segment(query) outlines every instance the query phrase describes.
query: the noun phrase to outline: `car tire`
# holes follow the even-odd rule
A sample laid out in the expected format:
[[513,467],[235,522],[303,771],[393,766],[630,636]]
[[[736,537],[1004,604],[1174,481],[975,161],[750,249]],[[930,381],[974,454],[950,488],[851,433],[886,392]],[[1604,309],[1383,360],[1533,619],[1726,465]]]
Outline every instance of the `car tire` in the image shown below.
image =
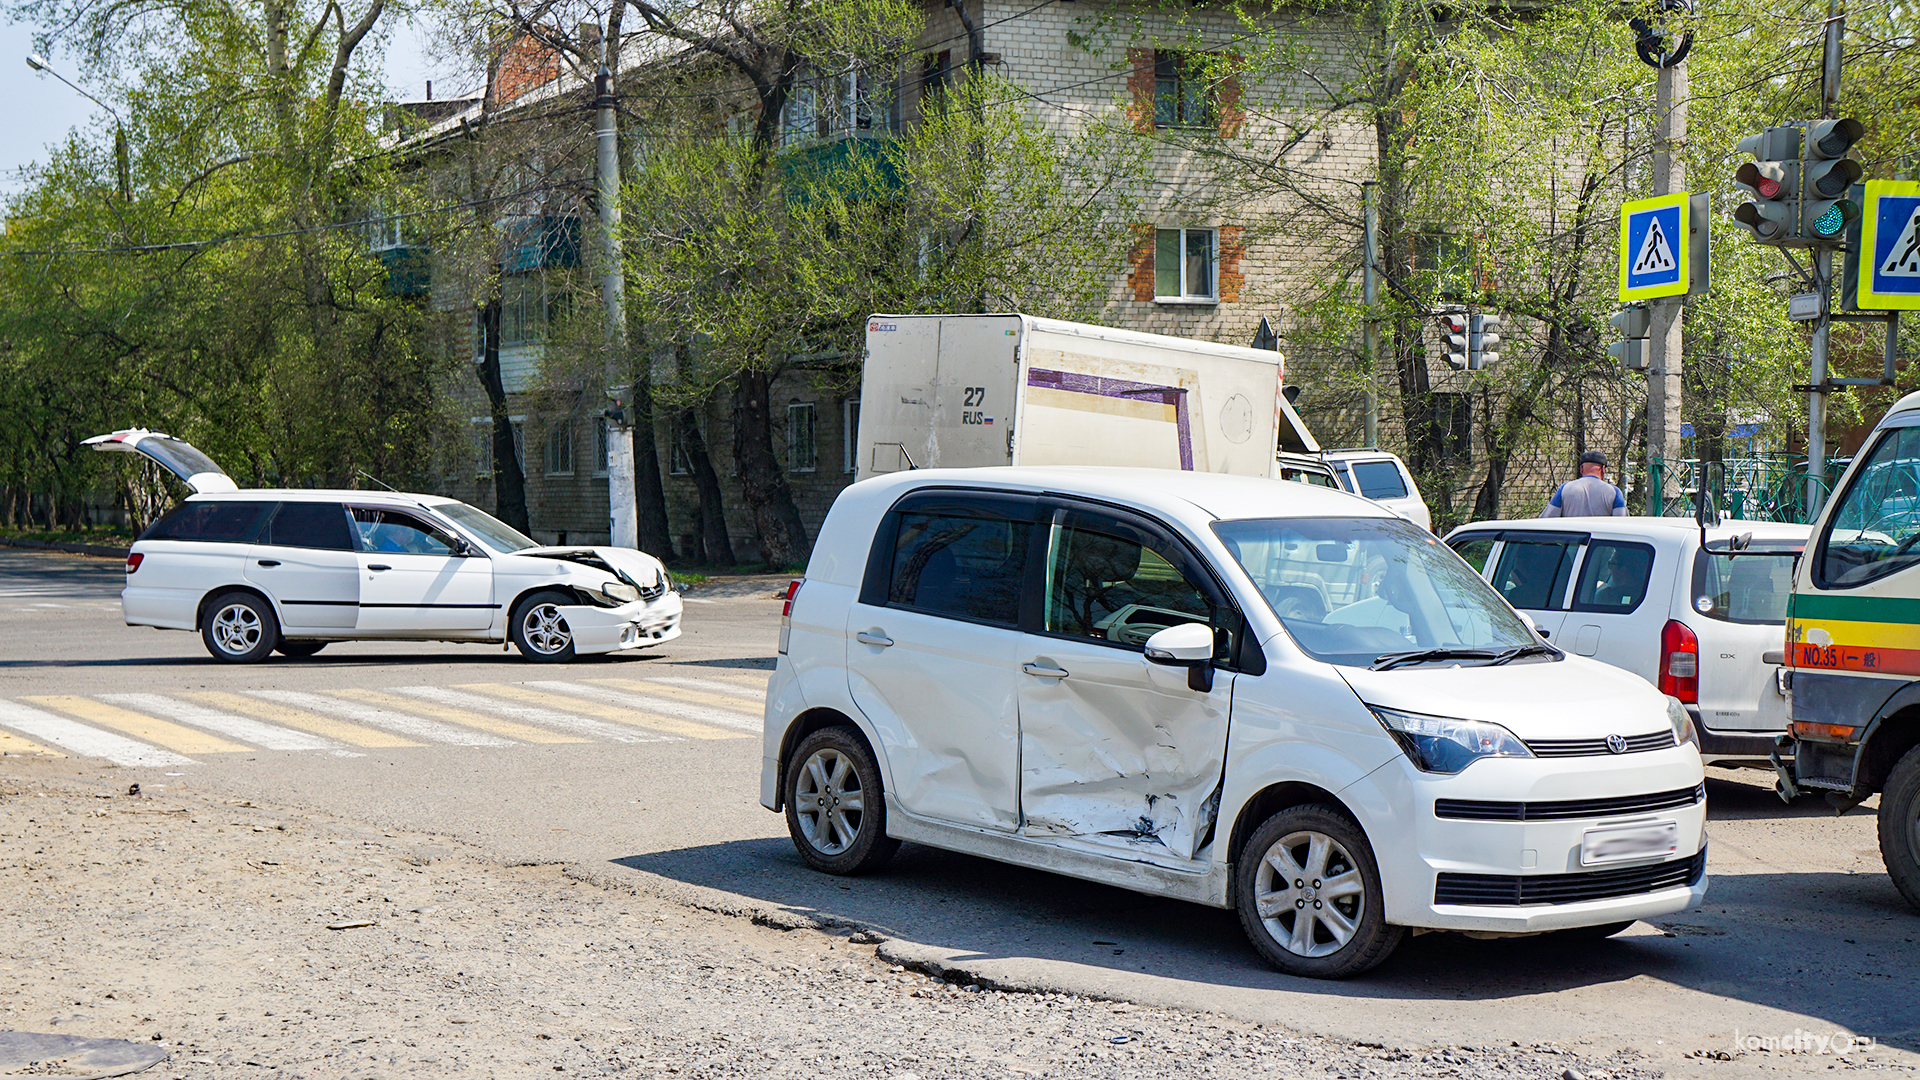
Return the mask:
[[290,658],[300,658],[312,656],[324,649],[328,643],[323,641],[293,641],[283,640],[275,646],[275,651]]
[[1881,793],[1878,814],[1878,835],[1883,861],[1894,885],[1910,905],[1920,909],[1920,745],[1908,751],[1894,766]]
[[509,625],[509,633],[513,644],[525,659],[536,662],[566,662],[576,657],[572,632],[559,608],[577,603],[569,594],[556,590],[547,590],[527,596],[514,606]]
[[1268,818],[1253,834],[1236,863],[1235,902],[1245,933],[1257,951],[1282,973],[1326,980],[1361,974],[1385,960],[1404,938],[1405,929],[1385,922],[1383,895],[1376,860],[1363,830],[1344,812],[1330,805],[1308,804],[1285,809]]
[[272,605],[260,596],[249,592],[234,591],[219,595],[205,608],[201,629],[204,646],[218,660],[231,663],[250,663],[264,660],[280,642],[280,630]]
[[900,842],[886,835],[884,798],[878,768],[862,739],[850,728],[835,725],[809,734],[793,752],[786,775],[785,812],[791,837],[801,857],[814,869],[834,875],[856,875],[880,868],[897,850]]
[[1634,925],[1634,920],[1628,920],[1594,925],[1561,929],[1553,932],[1551,937],[1566,941],[1598,941],[1613,937]]

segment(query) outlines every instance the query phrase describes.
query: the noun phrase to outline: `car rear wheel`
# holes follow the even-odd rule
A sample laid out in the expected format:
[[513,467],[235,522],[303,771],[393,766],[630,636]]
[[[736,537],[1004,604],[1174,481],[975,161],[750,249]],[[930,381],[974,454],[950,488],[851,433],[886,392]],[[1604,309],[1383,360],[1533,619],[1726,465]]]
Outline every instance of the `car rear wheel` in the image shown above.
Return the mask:
[[1920,746],[1907,751],[1893,768],[1881,794],[1878,815],[1878,832],[1883,861],[1895,886],[1910,905],[1920,909]]
[[203,642],[211,655],[224,662],[247,663],[262,660],[280,643],[279,627],[271,604],[256,594],[235,591],[220,595],[207,607],[202,623]]
[[538,662],[560,662],[573,659],[575,655],[573,634],[561,608],[576,603],[570,595],[556,590],[548,590],[526,597],[514,609],[510,623],[510,634],[513,643],[525,659]]
[[802,858],[813,868],[836,875],[853,875],[879,868],[896,852],[900,842],[885,835],[885,807],[877,765],[856,733],[838,725],[808,735],[793,753],[786,779],[785,805],[790,834]]
[[308,657],[316,654],[324,648],[329,643],[321,641],[283,641],[275,646],[275,650],[285,656],[296,658]]
[[1371,847],[1359,825],[1333,806],[1310,804],[1279,811],[1258,828],[1241,854],[1236,869],[1236,907],[1249,940],[1265,959],[1287,974],[1316,978],[1342,978],[1366,971],[1386,959],[1404,937],[1404,928],[1386,924],[1379,874]]

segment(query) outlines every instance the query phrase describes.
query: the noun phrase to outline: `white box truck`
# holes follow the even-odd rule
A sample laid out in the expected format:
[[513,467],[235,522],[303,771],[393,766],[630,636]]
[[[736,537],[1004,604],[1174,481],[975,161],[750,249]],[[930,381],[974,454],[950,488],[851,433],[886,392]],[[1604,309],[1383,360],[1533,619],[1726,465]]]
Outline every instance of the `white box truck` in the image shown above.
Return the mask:
[[1277,352],[1010,314],[962,315],[875,315],[869,317],[859,417],[859,479],[912,468],[1018,465],[1101,465],[1153,467],[1293,479],[1336,485],[1330,469],[1314,457],[1320,448],[1280,391],[1285,364]]

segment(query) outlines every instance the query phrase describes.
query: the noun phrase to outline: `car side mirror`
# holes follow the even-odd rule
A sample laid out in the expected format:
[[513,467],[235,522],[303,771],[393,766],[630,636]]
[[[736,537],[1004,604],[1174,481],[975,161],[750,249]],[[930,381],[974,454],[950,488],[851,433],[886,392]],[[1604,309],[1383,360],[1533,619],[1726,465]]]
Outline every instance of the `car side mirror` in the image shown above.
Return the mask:
[[452,541],[454,554],[461,557],[466,557],[472,554],[472,544],[464,538],[458,537],[454,537]]
[[1544,639],[1549,637],[1548,631],[1541,629],[1529,615],[1523,611],[1516,611],[1520,618],[1530,631]]
[[1144,644],[1144,656],[1147,662],[1159,665],[1188,668],[1188,688],[1198,692],[1211,692],[1213,680],[1213,657],[1215,649],[1215,636],[1212,627],[1199,623],[1186,623],[1156,631]]

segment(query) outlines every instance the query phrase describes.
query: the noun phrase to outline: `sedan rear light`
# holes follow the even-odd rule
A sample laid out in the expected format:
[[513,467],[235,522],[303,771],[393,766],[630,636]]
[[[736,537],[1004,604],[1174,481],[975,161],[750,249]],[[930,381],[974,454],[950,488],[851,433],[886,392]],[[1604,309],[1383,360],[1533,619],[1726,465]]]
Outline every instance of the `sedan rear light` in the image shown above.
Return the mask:
[[1687,704],[1698,704],[1698,680],[1699,666],[1697,637],[1692,630],[1680,622],[1669,620],[1662,629],[1658,687],[1661,692]]
[[144,557],[144,553],[130,553],[126,561],[125,568],[125,572],[130,575],[136,572],[142,564]]
[[778,650],[781,655],[787,654],[790,635],[791,615],[795,599],[805,579],[792,579],[786,591],[781,617]]

